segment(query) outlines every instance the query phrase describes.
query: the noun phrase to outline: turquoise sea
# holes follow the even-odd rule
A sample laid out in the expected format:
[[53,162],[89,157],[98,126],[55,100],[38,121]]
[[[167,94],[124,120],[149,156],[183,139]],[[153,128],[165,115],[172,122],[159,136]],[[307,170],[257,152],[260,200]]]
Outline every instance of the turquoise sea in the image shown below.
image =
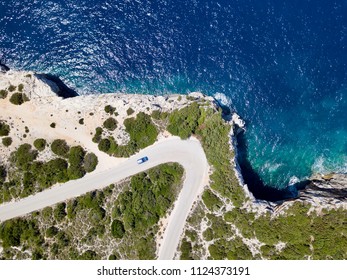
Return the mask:
[[[347,1],[299,0],[284,1],[256,0],[210,1],[136,0],[105,1],[59,0],[50,1],[36,0],[0,0],[0,59],[12,68],[40,71],[57,75],[81,94],[92,94],[112,92],[160,94],[200,91],[214,97],[237,112],[246,121],[247,127],[242,146],[247,162],[262,184],[278,190],[318,172],[347,172]],[[250,176],[247,183],[252,184],[254,177]]]

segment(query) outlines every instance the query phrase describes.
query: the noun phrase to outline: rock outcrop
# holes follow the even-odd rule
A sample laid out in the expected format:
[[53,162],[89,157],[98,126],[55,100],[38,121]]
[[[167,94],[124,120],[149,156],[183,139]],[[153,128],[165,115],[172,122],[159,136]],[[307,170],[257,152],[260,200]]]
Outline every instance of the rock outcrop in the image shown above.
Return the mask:
[[0,71],[1,73],[5,73],[11,69],[0,61]]
[[331,173],[333,174],[323,175],[317,174],[311,177],[308,185],[304,189],[299,192],[299,199],[309,201],[315,200],[314,201],[320,200],[327,203],[331,203],[333,201],[339,202],[343,202],[347,203],[347,174],[341,174]]
[[48,74],[35,74],[36,78],[37,78],[45,83],[50,86],[52,91],[60,97],[64,98],[69,98],[78,96],[78,93],[74,90],[73,89],[68,87],[60,78],[54,75]]

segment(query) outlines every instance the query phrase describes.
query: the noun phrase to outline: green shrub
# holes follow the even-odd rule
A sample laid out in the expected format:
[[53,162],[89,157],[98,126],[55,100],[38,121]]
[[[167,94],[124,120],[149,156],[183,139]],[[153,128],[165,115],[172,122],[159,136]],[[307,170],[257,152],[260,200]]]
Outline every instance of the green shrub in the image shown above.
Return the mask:
[[111,228],[111,232],[113,237],[115,238],[119,238],[120,239],[124,237],[125,231],[123,223],[119,220],[114,220],[112,223]]
[[102,137],[103,129],[101,127],[97,127],[96,130],[94,137],[93,136],[92,141],[95,143],[99,143],[102,138],[101,135]]
[[126,130],[130,135],[131,142],[133,142],[137,150],[142,149],[152,144],[156,141],[158,133],[156,128],[152,121],[150,116],[142,112],[137,114],[136,118],[129,118],[124,121],[124,123]]
[[68,158],[69,158],[69,163],[70,165],[68,169],[68,175],[70,179],[77,179],[82,177],[85,175],[85,171],[83,167],[84,157],[86,153],[82,147],[80,146],[73,146],[75,147],[71,147]]
[[67,161],[61,158],[56,158],[58,159],[53,159],[43,164],[42,168],[37,168],[37,171],[34,173],[37,173],[38,180],[41,186],[46,187],[52,186],[54,184],[59,182],[60,183],[66,182],[69,179],[67,173],[68,164]]
[[114,131],[117,127],[117,122],[114,118],[110,117],[111,118],[106,119],[103,124],[103,126],[107,129],[111,131]]
[[218,211],[221,207],[223,204],[219,198],[209,190],[205,190],[203,193],[202,197],[203,201],[207,208],[211,211]]
[[57,222],[61,222],[65,217],[67,215],[66,210],[66,203],[62,202],[64,203],[58,203],[54,209],[53,211],[54,217]]
[[43,151],[45,148],[47,144],[46,140],[42,138],[39,138],[35,140],[33,144],[36,149],[40,151]]
[[0,238],[2,241],[2,248],[8,248],[14,246],[20,246],[23,242],[27,241],[29,244],[38,245],[42,243],[42,237],[35,221],[28,221],[21,218],[17,218],[10,220],[6,221],[0,225]]
[[183,239],[180,249],[181,249],[181,254],[180,259],[183,260],[192,260],[191,253],[192,249],[192,245],[187,239]]
[[95,253],[97,252],[90,250],[88,250],[84,252],[79,256],[79,258],[77,259],[82,260],[98,260],[99,258],[99,256]]
[[84,123],[84,118],[80,118],[82,119],[79,119],[79,124],[83,125]]
[[143,172],[131,178],[131,190],[122,192],[118,197],[115,206],[114,213],[118,212],[121,217],[126,231],[134,231],[139,234],[144,233],[159,221],[159,218],[164,216],[169,208],[175,200],[177,193],[177,186],[180,182],[183,172],[183,168],[177,164],[165,164],[152,169],[147,172]]
[[8,91],[6,90],[0,90],[0,99],[5,99],[7,97],[8,93]]
[[6,168],[4,166],[0,165],[0,183],[4,182],[6,180],[7,174]]
[[88,153],[84,158],[84,167],[85,171],[89,173],[90,172],[94,171],[98,163],[98,159],[96,155],[93,153]]
[[53,226],[49,227],[46,231],[46,235],[48,238],[52,238],[53,237],[59,232],[58,228],[54,227],[56,226]]
[[18,91],[21,92],[23,91],[24,87],[24,85],[23,84],[19,84],[18,87]]
[[20,105],[27,101],[29,101],[28,97],[23,93],[17,92],[13,94],[12,95],[10,98],[10,102],[15,105]]
[[22,170],[28,170],[31,164],[36,158],[38,154],[37,150],[32,150],[32,146],[29,144],[25,143],[25,144],[20,145],[15,152],[11,153],[11,155],[10,159],[16,166],[18,168]]
[[82,166],[78,165],[70,165],[67,170],[68,177],[70,180],[74,180],[77,179],[82,178],[85,174],[86,173]]
[[68,154],[69,164],[72,165],[77,166],[81,166],[83,163],[84,157],[86,153],[82,147],[80,146],[74,146],[70,148],[69,155]]
[[106,113],[107,113],[111,115],[115,112],[115,108],[110,105],[106,105],[104,109]]
[[59,139],[57,139],[52,142],[51,147],[52,152],[59,156],[67,157],[68,154],[70,149],[65,140]]
[[7,147],[9,147],[12,143],[13,142],[11,137],[4,137],[2,140],[3,145]]
[[10,131],[10,129],[9,125],[8,125],[3,121],[0,120],[0,136],[8,136],[8,135]]
[[16,86],[12,85],[10,85],[8,89],[8,91],[13,92],[16,90]]
[[210,227],[208,228],[203,232],[203,236],[206,241],[210,241],[214,239],[214,233],[213,231]]
[[153,119],[159,120],[161,118],[161,114],[160,110],[153,110],[151,115]]
[[126,111],[128,116],[133,114],[135,112],[131,107],[126,110],[128,111]]
[[117,260],[118,259],[116,255],[112,254],[111,254],[108,259],[109,260]]
[[55,128],[56,127],[56,123],[54,122],[50,124],[51,129],[52,128]]
[[99,150],[107,153],[110,150],[111,144],[110,140],[106,138],[102,139],[101,139],[98,145]]
[[170,133],[178,136],[183,139],[187,139],[193,134],[195,134],[201,114],[199,106],[195,101],[190,106],[182,108],[183,109],[173,111],[169,117],[169,124],[167,128]]

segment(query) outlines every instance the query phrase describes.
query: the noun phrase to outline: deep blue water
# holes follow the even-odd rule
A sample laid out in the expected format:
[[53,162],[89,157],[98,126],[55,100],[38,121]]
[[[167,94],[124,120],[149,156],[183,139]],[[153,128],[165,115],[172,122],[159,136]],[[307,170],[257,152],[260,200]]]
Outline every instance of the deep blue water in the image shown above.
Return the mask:
[[100,1],[67,0],[63,1],[24,0],[0,1],[0,57],[12,68],[47,72],[58,75],[80,93],[116,92],[162,94],[174,92],[185,93],[192,91],[200,91],[224,100],[247,121],[246,143],[248,160],[263,182],[274,187],[283,188],[292,178],[303,179],[313,172],[347,171],[347,13],[347,1],[299,0],[284,1],[256,0],[214,1],[140,0]]

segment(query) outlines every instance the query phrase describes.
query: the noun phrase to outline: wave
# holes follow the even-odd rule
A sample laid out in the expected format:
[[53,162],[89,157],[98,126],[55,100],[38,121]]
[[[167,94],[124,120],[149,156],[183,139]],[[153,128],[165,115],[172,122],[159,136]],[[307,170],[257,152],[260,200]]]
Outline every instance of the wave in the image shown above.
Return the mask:
[[219,103],[220,104],[224,106],[231,107],[232,103],[231,98],[226,95],[223,93],[218,92],[213,95],[213,96]]

